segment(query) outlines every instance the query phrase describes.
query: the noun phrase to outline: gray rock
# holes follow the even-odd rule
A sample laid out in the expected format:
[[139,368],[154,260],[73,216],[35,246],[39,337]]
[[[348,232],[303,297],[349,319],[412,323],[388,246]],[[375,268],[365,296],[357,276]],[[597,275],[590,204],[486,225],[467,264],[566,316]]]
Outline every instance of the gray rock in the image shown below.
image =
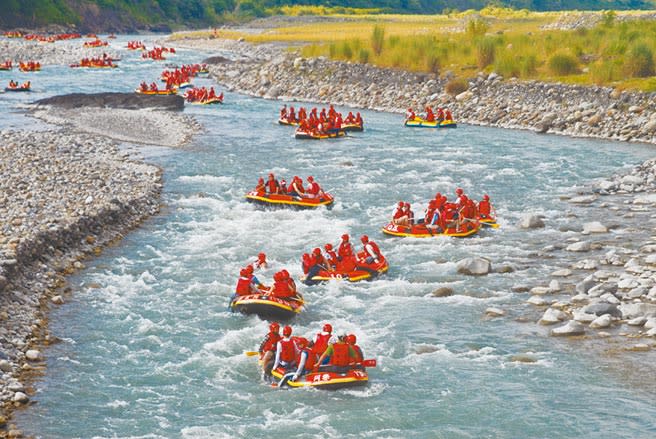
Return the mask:
[[586,241],[579,241],[581,242],[577,242],[573,243],[566,247],[566,250],[572,252],[587,252],[591,250],[591,246],[590,242]]
[[457,264],[457,269],[458,273],[469,275],[485,275],[491,272],[491,265],[490,261],[484,258],[478,257],[470,257],[459,261]]
[[42,355],[40,351],[31,349],[33,350],[29,350],[25,353],[25,357],[30,361],[41,361],[42,359]]
[[633,319],[639,317],[651,317],[656,316],[656,304],[640,303],[624,303],[618,306],[618,308],[621,313],[621,317],[626,320]]
[[639,316],[639,317],[634,318],[627,321],[627,325],[634,326],[642,326],[646,323],[647,319],[647,318],[643,316]]
[[184,97],[176,95],[144,95],[133,93],[127,93],[108,92],[92,94],[76,93],[56,96],[39,100],[34,103],[43,106],[51,106],[68,109],[77,109],[93,107],[104,108],[129,109],[138,109],[147,108],[165,110],[182,111],[184,108]]
[[551,273],[551,276],[558,277],[567,277],[571,275],[572,274],[572,270],[568,269],[560,269]]
[[599,316],[606,314],[616,317],[622,317],[622,312],[619,310],[617,305],[603,302],[599,302],[590,304],[582,308],[582,311],[588,314],[593,314]]
[[589,204],[594,202],[598,198],[594,195],[584,195],[580,196],[574,197],[569,200],[570,203],[579,204]]
[[452,288],[448,287],[441,287],[436,289],[436,290],[432,292],[432,296],[437,297],[447,297],[453,295],[454,292]]
[[29,398],[25,393],[21,392],[16,392],[13,397],[11,401],[23,404],[29,402]]
[[580,310],[575,310],[573,313],[573,319],[581,323],[590,323],[595,320],[597,316],[593,314],[589,314],[584,312]]
[[585,328],[579,323],[575,321],[570,321],[563,326],[556,328],[552,329],[550,333],[553,336],[577,336],[585,334]]
[[548,302],[543,298],[539,296],[531,296],[527,301],[527,303],[537,306],[544,306],[548,304]]
[[505,311],[499,308],[494,307],[490,307],[485,310],[485,315],[491,317],[500,317],[505,315],[506,313]]
[[604,225],[597,221],[593,221],[595,222],[589,222],[584,224],[583,227],[583,233],[606,233],[609,231],[608,230]]
[[583,280],[577,284],[576,283],[575,291],[580,294],[584,294],[588,293],[589,290],[594,287],[597,283],[592,276],[588,276]]
[[545,225],[541,217],[537,215],[533,214],[525,214],[521,219],[519,223],[519,227],[525,229],[530,229],[543,228]]
[[558,323],[567,319],[569,316],[565,313],[563,311],[551,308],[548,308],[543,315],[539,321],[540,325],[550,325]]
[[594,329],[599,329],[606,328],[610,326],[613,320],[610,314],[605,314],[598,317],[593,321],[590,323],[590,327]]
[[51,302],[54,304],[60,305],[64,303],[62,296],[58,295],[51,297]]
[[12,371],[12,367],[11,364],[8,360],[4,359],[0,360],[0,371],[5,372],[10,372]]

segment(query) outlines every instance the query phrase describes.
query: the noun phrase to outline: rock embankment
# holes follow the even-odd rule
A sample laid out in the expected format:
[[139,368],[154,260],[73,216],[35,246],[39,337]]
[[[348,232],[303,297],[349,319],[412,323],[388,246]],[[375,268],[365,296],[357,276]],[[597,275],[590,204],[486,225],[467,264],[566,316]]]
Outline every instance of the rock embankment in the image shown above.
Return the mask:
[[57,289],[64,285],[63,276],[84,266],[81,261],[87,254],[98,253],[101,246],[117,238],[159,210],[159,197],[162,186],[161,173],[157,167],[128,160],[115,144],[106,138],[64,134],[56,131],[36,132],[1,131],[0,136],[0,323],[0,397],[3,407],[0,417],[10,412],[13,407],[29,403],[32,390],[21,381],[25,375],[43,368],[43,357],[39,350],[39,341],[52,342],[47,334],[47,309],[66,300]]
[[78,109],[82,107],[113,108],[116,109],[153,109],[175,111],[182,111],[184,108],[184,100],[181,96],[175,95],[144,95],[133,93],[106,92],[93,94],[77,93],[55,96],[39,100],[34,103],[38,106],[42,105],[55,106],[67,109]]
[[444,91],[448,80],[437,75],[408,72],[400,70],[379,68],[365,64],[332,61],[323,57],[307,59],[273,45],[254,46],[244,42],[208,40],[204,43],[181,40],[179,44],[188,46],[203,45],[220,50],[231,50],[237,53],[238,62],[225,63],[211,68],[213,76],[231,90],[271,99],[315,101],[395,112],[403,112],[409,107],[420,109],[427,105],[449,107],[458,121],[470,124],[528,130],[573,136],[656,143],[656,95],[652,93],[624,92],[607,87],[566,85],[529,81],[505,80],[496,74],[479,74],[469,80],[468,89],[453,96]]
[[43,65],[67,65],[79,62],[83,58],[92,58],[102,56],[103,52],[115,59],[119,58],[118,51],[110,45],[105,47],[97,48],[89,48],[83,46],[84,42],[90,39],[77,39],[65,41],[59,41],[55,43],[42,43],[35,41],[31,41],[20,39],[12,39],[0,38],[0,53],[2,61],[11,60],[16,64],[20,61],[34,60],[39,62]]

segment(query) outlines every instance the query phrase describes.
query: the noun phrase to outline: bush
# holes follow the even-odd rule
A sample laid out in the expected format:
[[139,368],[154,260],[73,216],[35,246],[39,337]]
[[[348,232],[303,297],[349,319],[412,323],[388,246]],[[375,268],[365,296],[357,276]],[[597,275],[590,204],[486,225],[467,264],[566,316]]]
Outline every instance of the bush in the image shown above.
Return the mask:
[[383,26],[375,25],[372,32],[371,41],[372,48],[375,54],[379,56],[382,51],[384,42],[385,31]]
[[353,57],[353,51],[348,41],[345,41],[341,43],[340,51],[343,57],[349,60]]
[[468,21],[466,27],[466,31],[470,36],[475,37],[485,35],[489,28],[489,24],[485,20],[481,18],[475,18]]
[[433,73],[438,74],[441,66],[439,57],[437,55],[433,54],[429,54],[426,59],[426,65],[427,71]]
[[366,64],[369,62],[370,58],[370,54],[369,50],[362,48],[361,48],[359,52],[358,57],[360,63]]
[[489,65],[493,63],[495,59],[496,48],[495,41],[491,38],[482,38],[477,45],[477,59],[478,67],[482,69]]
[[467,90],[468,88],[468,81],[461,79],[452,79],[447,83],[445,87],[445,91],[450,95],[455,96]]
[[499,57],[498,57],[494,65],[494,71],[499,74],[506,78],[515,77],[519,77],[520,73],[520,66],[518,61],[513,54],[505,54]]
[[654,58],[651,50],[645,43],[638,43],[631,48],[626,59],[625,66],[626,74],[630,77],[638,77],[642,78],[652,76],[654,75]]
[[617,65],[617,63],[610,61],[601,61],[592,65],[590,69],[590,75],[593,82],[598,85],[603,85],[608,84],[614,81],[621,79],[621,69]]
[[563,76],[573,74],[578,72],[578,63],[575,57],[571,55],[564,53],[560,53],[552,56],[548,61],[548,66],[550,71],[554,74],[559,76]]

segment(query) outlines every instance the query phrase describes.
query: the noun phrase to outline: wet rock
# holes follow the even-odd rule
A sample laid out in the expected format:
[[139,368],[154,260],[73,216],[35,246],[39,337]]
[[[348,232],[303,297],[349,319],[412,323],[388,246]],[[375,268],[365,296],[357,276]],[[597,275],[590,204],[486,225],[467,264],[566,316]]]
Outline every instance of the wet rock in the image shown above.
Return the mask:
[[0,371],[5,372],[10,372],[12,371],[12,367],[11,364],[8,360],[4,359],[0,360]]
[[36,350],[28,350],[25,354],[26,359],[30,361],[41,361],[42,359],[42,355],[40,351]]
[[62,305],[64,302],[63,297],[59,295],[55,295],[57,296],[53,296],[51,300],[52,303],[58,305]]
[[527,303],[537,306],[543,306],[548,305],[548,303],[543,297],[539,296],[535,295],[537,296],[531,296],[527,301]]
[[485,275],[490,273],[491,269],[491,265],[490,261],[484,258],[478,257],[471,257],[458,261],[456,266],[458,273],[469,275]]
[[589,222],[584,224],[583,227],[583,233],[589,234],[592,233],[607,233],[608,229],[602,224],[599,222],[595,221],[593,222]]
[[35,102],[36,105],[43,106],[51,106],[68,109],[78,109],[91,107],[104,108],[127,109],[153,109],[175,111],[182,111],[184,108],[184,97],[176,95],[145,95],[133,93],[126,93],[108,92],[92,94],[76,93],[45,98]]
[[581,323],[590,323],[595,320],[597,316],[593,314],[589,314],[580,310],[575,310],[573,313],[573,320],[577,321]]
[[506,312],[503,310],[499,308],[493,307],[488,307],[485,311],[485,315],[489,317],[498,317],[505,316]]
[[586,241],[579,241],[581,242],[576,242],[571,244],[566,247],[566,250],[572,252],[587,252],[591,250],[591,246],[590,242]]
[[527,363],[536,363],[537,359],[534,355],[530,354],[515,354],[510,357],[510,361],[512,362]]
[[454,293],[453,289],[449,287],[441,287],[432,292],[432,296],[437,297],[447,297],[453,295]]
[[525,214],[521,219],[519,223],[519,227],[525,229],[530,229],[543,228],[545,225],[541,217],[537,215],[533,214]]
[[550,293],[556,293],[561,291],[561,286],[557,279],[556,281],[555,279],[553,280],[551,280],[549,284],[549,289]]
[[23,404],[29,402],[29,398],[25,393],[21,392],[16,392],[13,397],[12,400],[12,401],[17,402]]
[[517,293],[521,293],[528,292],[530,289],[531,288],[525,285],[515,285],[511,287],[511,291]]
[[564,312],[553,308],[548,308],[543,315],[539,321],[540,325],[550,325],[555,324],[568,319],[568,315]]
[[571,276],[572,272],[570,269],[560,269],[551,273],[552,276],[557,277],[567,277]]
[[640,303],[624,303],[618,306],[618,308],[621,313],[621,318],[627,320],[636,318],[641,317],[649,317],[656,316],[656,304]]
[[610,314],[605,314],[598,317],[590,323],[590,327],[594,329],[599,329],[606,328],[610,326],[613,320]]
[[622,317],[622,312],[619,310],[617,305],[603,302],[596,303],[590,304],[582,308],[583,313],[592,314],[599,316],[606,314],[616,317]]
[[585,328],[579,323],[575,321],[570,321],[563,326],[556,328],[552,329],[550,333],[553,336],[577,336],[585,334]]
[[647,319],[647,318],[643,316],[639,316],[639,317],[634,318],[627,321],[627,325],[634,326],[642,326],[646,323]]
[[594,287],[597,283],[592,276],[589,276],[580,282],[575,285],[575,291],[580,294],[584,294],[588,293],[589,290]]
[[580,196],[574,197],[569,200],[570,203],[577,204],[589,204],[594,202],[598,198],[594,195],[584,195]]

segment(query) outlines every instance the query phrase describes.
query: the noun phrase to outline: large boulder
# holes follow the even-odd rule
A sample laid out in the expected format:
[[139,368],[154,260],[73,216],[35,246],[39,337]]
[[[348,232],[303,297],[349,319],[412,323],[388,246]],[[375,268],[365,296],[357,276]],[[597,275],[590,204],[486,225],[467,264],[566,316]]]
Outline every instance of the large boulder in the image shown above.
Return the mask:
[[617,307],[621,313],[621,317],[624,319],[632,319],[640,317],[649,317],[656,316],[656,304],[640,303],[624,303]]
[[610,314],[605,314],[598,317],[590,323],[590,327],[594,329],[599,329],[606,328],[610,326],[613,320],[613,319]]
[[485,275],[491,272],[491,262],[485,258],[477,257],[470,257],[459,261],[457,264],[457,269],[458,273],[469,275]]
[[606,314],[616,317],[622,317],[622,312],[619,310],[617,305],[609,303],[603,302],[599,302],[590,304],[582,308],[583,313],[592,314],[599,316]]
[[519,227],[525,229],[530,229],[543,228],[545,225],[541,217],[535,214],[526,214],[521,218],[519,223]]
[[552,329],[550,333],[553,336],[577,336],[585,334],[585,329],[583,325],[575,321],[570,321],[563,326],[556,328]]
[[562,311],[552,308],[548,308],[545,312],[539,322],[542,325],[550,325],[558,323],[567,319],[568,317],[566,313]]
[[583,233],[589,234],[590,233],[607,233],[608,231],[607,227],[597,221],[592,221],[594,222],[589,222],[584,224],[583,227]]
[[75,109],[92,107],[103,108],[128,109],[139,109],[148,108],[166,110],[182,111],[184,108],[184,97],[176,95],[146,95],[131,93],[106,92],[93,94],[76,93],[56,96],[39,100],[34,103],[37,105],[42,105],[58,107],[68,109]]
[[591,250],[591,246],[590,242],[586,241],[578,241],[580,242],[575,242],[567,246],[566,249],[567,251],[576,252],[586,252]]

